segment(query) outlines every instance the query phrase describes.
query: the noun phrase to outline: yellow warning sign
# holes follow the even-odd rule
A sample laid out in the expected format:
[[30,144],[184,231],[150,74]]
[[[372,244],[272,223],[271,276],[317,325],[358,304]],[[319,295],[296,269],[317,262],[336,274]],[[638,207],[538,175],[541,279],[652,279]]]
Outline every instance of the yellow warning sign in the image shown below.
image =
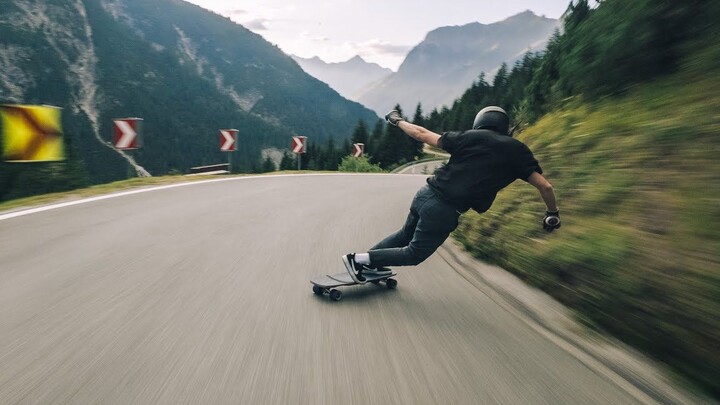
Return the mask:
[[2,117],[3,159],[8,162],[58,161],[64,159],[64,152],[61,122],[61,111],[60,107],[32,105],[0,105],[0,116]]

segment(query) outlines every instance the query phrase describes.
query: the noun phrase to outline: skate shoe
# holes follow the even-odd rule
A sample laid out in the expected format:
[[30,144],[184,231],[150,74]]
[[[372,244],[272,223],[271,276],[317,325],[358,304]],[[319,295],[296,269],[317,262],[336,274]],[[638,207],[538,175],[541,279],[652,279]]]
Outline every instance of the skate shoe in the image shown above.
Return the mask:
[[363,271],[362,266],[358,265],[355,261],[355,253],[352,253],[341,256],[343,263],[352,280],[359,284],[364,284],[366,281],[362,274]]
[[365,265],[362,265],[362,274],[366,276],[380,276],[391,275],[393,271],[389,268],[385,267],[373,267]]

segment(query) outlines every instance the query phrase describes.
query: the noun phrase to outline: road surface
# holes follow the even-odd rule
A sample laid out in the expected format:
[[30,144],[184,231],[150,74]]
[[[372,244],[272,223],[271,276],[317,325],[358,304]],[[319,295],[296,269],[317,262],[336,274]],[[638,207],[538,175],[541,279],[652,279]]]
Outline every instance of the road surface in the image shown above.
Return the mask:
[[314,274],[340,271],[342,253],[363,250],[402,224],[414,192],[425,182],[424,176],[325,176],[259,177],[186,186],[113,198],[0,220],[0,403],[205,404],[338,404],[626,404],[635,403],[631,397],[487,298],[436,255],[416,268],[399,268],[397,291],[371,285],[346,288],[340,303],[313,295],[308,279]]

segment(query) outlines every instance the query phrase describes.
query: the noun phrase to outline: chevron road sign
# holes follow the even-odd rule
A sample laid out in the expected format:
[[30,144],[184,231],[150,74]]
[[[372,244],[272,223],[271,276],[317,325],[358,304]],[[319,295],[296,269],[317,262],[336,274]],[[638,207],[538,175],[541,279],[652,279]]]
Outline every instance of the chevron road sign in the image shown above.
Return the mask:
[[237,134],[239,131],[236,129],[224,129],[220,131],[220,150],[226,152],[233,152],[236,150]]
[[113,120],[114,132],[113,142],[116,149],[123,150],[139,149],[141,145],[140,139],[141,129],[143,118],[122,118]]
[[357,143],[353,144],[353,151],[352,153],[355,158],[358,158],[363,156],[364,150],[364,144],[362,143]]
[[61,121],[61,108],[43,105],[0,105],[0,122],[2,122],[2,154],[3,160],[10,162],[29,162],[56,161],[64,159],[64,151]]
[[301,154],[306,152],[307,137],[303,136],[293,136],[292,139],[291,149],[293,153]]

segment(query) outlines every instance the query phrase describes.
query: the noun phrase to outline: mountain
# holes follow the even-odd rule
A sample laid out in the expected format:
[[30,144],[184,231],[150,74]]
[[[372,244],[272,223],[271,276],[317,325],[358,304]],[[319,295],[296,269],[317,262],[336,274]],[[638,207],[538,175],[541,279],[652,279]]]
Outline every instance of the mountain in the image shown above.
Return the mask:
[[502,21],[487,25],[476,22],[461,26],[443,27],[431,31],[422,42],[411,50],[399,68],[397,72],[367,89],[356,100],[383,115],[397,103],[409,110],[414,109],[418,102],[422,103],[423,109],[428,110],[450,104],[484,72],[489,76],[493,76],[504,61],[510,65],[529,51],[540,51],[544,49],[550,36],[559,26],[558,20],[537,16],[529,10]]
[[326,83],[345,97],[352,100],[357,99],[360,92],[372,84],[392,74],[392,70],[382,67],[377,64],[367,62],[358,55],[344,62],[336,63],[326,63],[322,59],[315,57],[308,59],[296,56],[292,56],[295,61],[309,74]]
[[[287,149],[292,134],[307,135],[311,141],[323,141],[329,137],[349,138],[359,119],[374,123],[378,117],[360,104],[346,100],[328,86],[304,72],[291,58],[259,36],[226,18],[181,0],[6,0],[0,3],[0,102],[55,105],[63,108],[63,124],[69,157],[82,163],[91,182],[103,182],[127,177],[128,164],[139,175],[146,173],[161,174],[173,171],[185,172],[189,167],[227,161],[228,157],[219,151],[218,129],[231,127],[240,129],[238,152],[231,157],[236,168],[247,169],[261,158],[261,150],[272,147]],[[144,146],[140,149],[129,153],[117,152],[109,144],[112,118],[128,116],[144,117]]]

